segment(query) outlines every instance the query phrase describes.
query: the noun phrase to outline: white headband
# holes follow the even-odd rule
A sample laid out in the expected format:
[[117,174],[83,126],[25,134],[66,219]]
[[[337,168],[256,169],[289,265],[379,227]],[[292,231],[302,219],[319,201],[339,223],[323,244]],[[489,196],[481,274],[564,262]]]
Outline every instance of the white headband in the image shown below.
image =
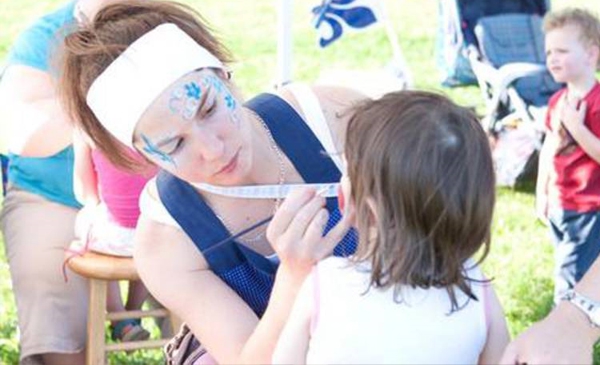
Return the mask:
[[219,60],[174,24],[168,23],[160,25],[142,36],[134,42],[98,76],[89,89],[86,100],[88,105],[102,125],[116,138],[129,147],[133,147],[133,134],[135,127],[141,116],[150,104],[171,84],[188,73],[201,68],[226,68]]

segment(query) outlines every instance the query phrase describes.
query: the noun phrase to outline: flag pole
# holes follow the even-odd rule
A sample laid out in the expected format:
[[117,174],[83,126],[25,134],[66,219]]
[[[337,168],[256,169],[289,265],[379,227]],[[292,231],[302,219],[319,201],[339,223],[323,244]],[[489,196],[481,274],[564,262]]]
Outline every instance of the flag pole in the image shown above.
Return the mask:
[[279,0],[277,26],[278,30],[277,43],[277,71],[275,83],[275,87],[277,88],[291,82],[292,78],[292,47],[293,43],[292,34],[292,28],[293,0]]
[[405,81],[408,88],[412,88],[413,84],[413,80],[409,70],[406,63],[405,59],[401,51],[396,33],[388,15],[388,12],[385,4],[385,0],[379,0],[382,11],[383,22],[386,30],[388,40],[392,49],[393,60],[391,65],[396,73],[401,73]]

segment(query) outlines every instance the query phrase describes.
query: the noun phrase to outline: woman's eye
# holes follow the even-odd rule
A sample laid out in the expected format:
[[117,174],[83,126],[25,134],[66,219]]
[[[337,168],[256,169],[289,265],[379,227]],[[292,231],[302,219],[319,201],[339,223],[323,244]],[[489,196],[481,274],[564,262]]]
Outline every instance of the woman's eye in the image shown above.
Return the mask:
[[203,114],[206,116],[212,114],[212,113],[216,108],[216,101],[212,101],[214,102],[206,108]]
[[180,150],[183,145],[183,139],[181,138],[177,140],[172,149],[170,151],[166,151],[164,152],[168,155],[172,155],[175,154]]

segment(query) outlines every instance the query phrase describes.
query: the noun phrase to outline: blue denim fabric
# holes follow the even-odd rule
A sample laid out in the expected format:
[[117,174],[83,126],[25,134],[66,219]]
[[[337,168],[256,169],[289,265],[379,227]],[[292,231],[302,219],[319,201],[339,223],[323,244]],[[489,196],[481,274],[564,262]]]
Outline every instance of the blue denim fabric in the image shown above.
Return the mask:
[[550,210],[549,221],[552,235],[555,245],[555,285],[554,298],[555,304],[559,302],[563,293],[574,286],[584,275],[600,253],[600,211],[581,213],[569,210]]

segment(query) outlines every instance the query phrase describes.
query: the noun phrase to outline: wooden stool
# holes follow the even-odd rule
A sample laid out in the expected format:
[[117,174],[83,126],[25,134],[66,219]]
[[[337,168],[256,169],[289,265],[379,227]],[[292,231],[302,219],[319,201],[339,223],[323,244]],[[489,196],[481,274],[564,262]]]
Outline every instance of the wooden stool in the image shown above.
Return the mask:
[[[106,304],[107,296],[107,285],[109,281],[117,281],[124,280],[131,281],[140,280],[132,258],[113,256],[88,251],[81,255],[67,253],[67,265],[74,272],[88,279],[90,287],[87,330],[86,365],[106,365],[106,352],[153,348],[165,346],[167,339],[124,342],[112,344],[106,344],[105,337],[105,322],[132,318],[155,317],[170,317],[174,334],[178,329],[178,321],[166,309],[136,310],[117,312],[107,312]],[[74,242],[70,247],[81,247],[80,242]]]

